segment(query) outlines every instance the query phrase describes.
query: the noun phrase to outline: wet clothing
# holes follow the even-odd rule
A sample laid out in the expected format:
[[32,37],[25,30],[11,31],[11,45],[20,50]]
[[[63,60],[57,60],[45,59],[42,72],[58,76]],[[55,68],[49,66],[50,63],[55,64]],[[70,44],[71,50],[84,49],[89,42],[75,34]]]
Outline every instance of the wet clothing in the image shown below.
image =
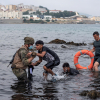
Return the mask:
[[28,60],[27,54],[29,53],[28,49],[24,46],[22,46],[16,53],[14,59],[13,64],[12,62],[12,67],[24,69],[26,69],[28,65],[29,65]]
[[94,41],[93,45],[95,48],[95,56],[100,56],[100,40],[98,41]]
[[[47,66],[46,67],[51,69],[51,70],[56,66],[60,64],[60,61],[58,60],[54,61],[51,61],[49,62],[45,65],[43,66]],[[49,73],[46,71],[44,71],[44,73]]]
[[95,47],[95,51],[94,62],[94,64],[96,60],[100,65],[100,40],[98,41],[94,41],[93,46]]
[[27,74],[25,69],[32,64],[28,62],[29,57],[27,57],[27,55],[29,52],[29,50],[24,46],[22,46],[16,53],[13,61],[11,67],[13,72],[18,79],[26,79],[27,78]]
[[[56,66],[60,64],[60,60],[58,56],[55,52],[44,46],[43,45],[42,51],[38,51],[38,53],[42,53],[44,50],[46,53],[43,58],[41,57],[43,60],[47,61],[47,64],[45,65],[46,67],[51,69],[51,70]],[[47,73],[46,70],[45,72]]]
[[43,45],[42,51],[38,51],[38,53],[42,53],[44,50],[46,53],[42,59],[48,62],[58,59],[56,60],[59,60],[59,58],[57,54],[55,52],[44,46]]
[[21,68],[15,69],[17,68],[12,68],[12,70],[15,75],[18,79],[19,80],[27,80],[27,74],[25,69],[19,69]]
[[79,74],[78,70],[74,69],[75,68],[70,68],[70,72],[62,72],[65,74],[71,75],[75,75]]

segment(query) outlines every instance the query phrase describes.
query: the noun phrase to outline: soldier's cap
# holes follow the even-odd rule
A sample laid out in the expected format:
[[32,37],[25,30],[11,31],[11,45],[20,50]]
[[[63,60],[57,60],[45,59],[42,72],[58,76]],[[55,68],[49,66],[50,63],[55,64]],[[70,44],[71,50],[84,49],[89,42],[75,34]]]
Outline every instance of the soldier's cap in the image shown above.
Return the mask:
[[34,39],[31,37],[25,37],[24,40],[24,44],[34,44]]

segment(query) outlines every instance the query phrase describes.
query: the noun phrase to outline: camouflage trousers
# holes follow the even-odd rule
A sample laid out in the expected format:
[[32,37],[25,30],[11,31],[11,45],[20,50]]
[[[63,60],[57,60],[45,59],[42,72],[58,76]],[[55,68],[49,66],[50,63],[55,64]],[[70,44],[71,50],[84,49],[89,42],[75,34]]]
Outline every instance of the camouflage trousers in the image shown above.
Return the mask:
[[19,69],[13,68],[12,70],[15,75],[18,79],[19,80],[27,80],[27,74],[25,69],[21,69],[17,68]]

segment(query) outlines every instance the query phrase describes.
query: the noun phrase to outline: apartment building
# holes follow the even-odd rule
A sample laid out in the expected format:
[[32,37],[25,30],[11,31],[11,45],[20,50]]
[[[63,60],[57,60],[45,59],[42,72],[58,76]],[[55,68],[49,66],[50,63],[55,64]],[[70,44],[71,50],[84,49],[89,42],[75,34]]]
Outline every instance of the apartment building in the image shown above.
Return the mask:
[[22,19],[22,12],[16,11],[1,11],[0,14],[0,19]]
[[16,5],[6,5],[6,10],[7,8],[10,12],[12,10],[16,10],[17,6],[16,8]]

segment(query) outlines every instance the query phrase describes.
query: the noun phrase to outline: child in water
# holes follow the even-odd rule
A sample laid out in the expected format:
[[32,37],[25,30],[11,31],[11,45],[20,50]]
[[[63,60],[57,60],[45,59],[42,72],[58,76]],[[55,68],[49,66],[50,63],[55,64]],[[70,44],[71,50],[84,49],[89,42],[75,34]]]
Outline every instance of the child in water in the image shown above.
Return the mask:
[[70,67],[69,63],[65,62],[67,63],[64,63],[62,67],[63,67],[63,74],[75,75],[79,74],[78,70],[74,69],[75,68],[70,68]]

